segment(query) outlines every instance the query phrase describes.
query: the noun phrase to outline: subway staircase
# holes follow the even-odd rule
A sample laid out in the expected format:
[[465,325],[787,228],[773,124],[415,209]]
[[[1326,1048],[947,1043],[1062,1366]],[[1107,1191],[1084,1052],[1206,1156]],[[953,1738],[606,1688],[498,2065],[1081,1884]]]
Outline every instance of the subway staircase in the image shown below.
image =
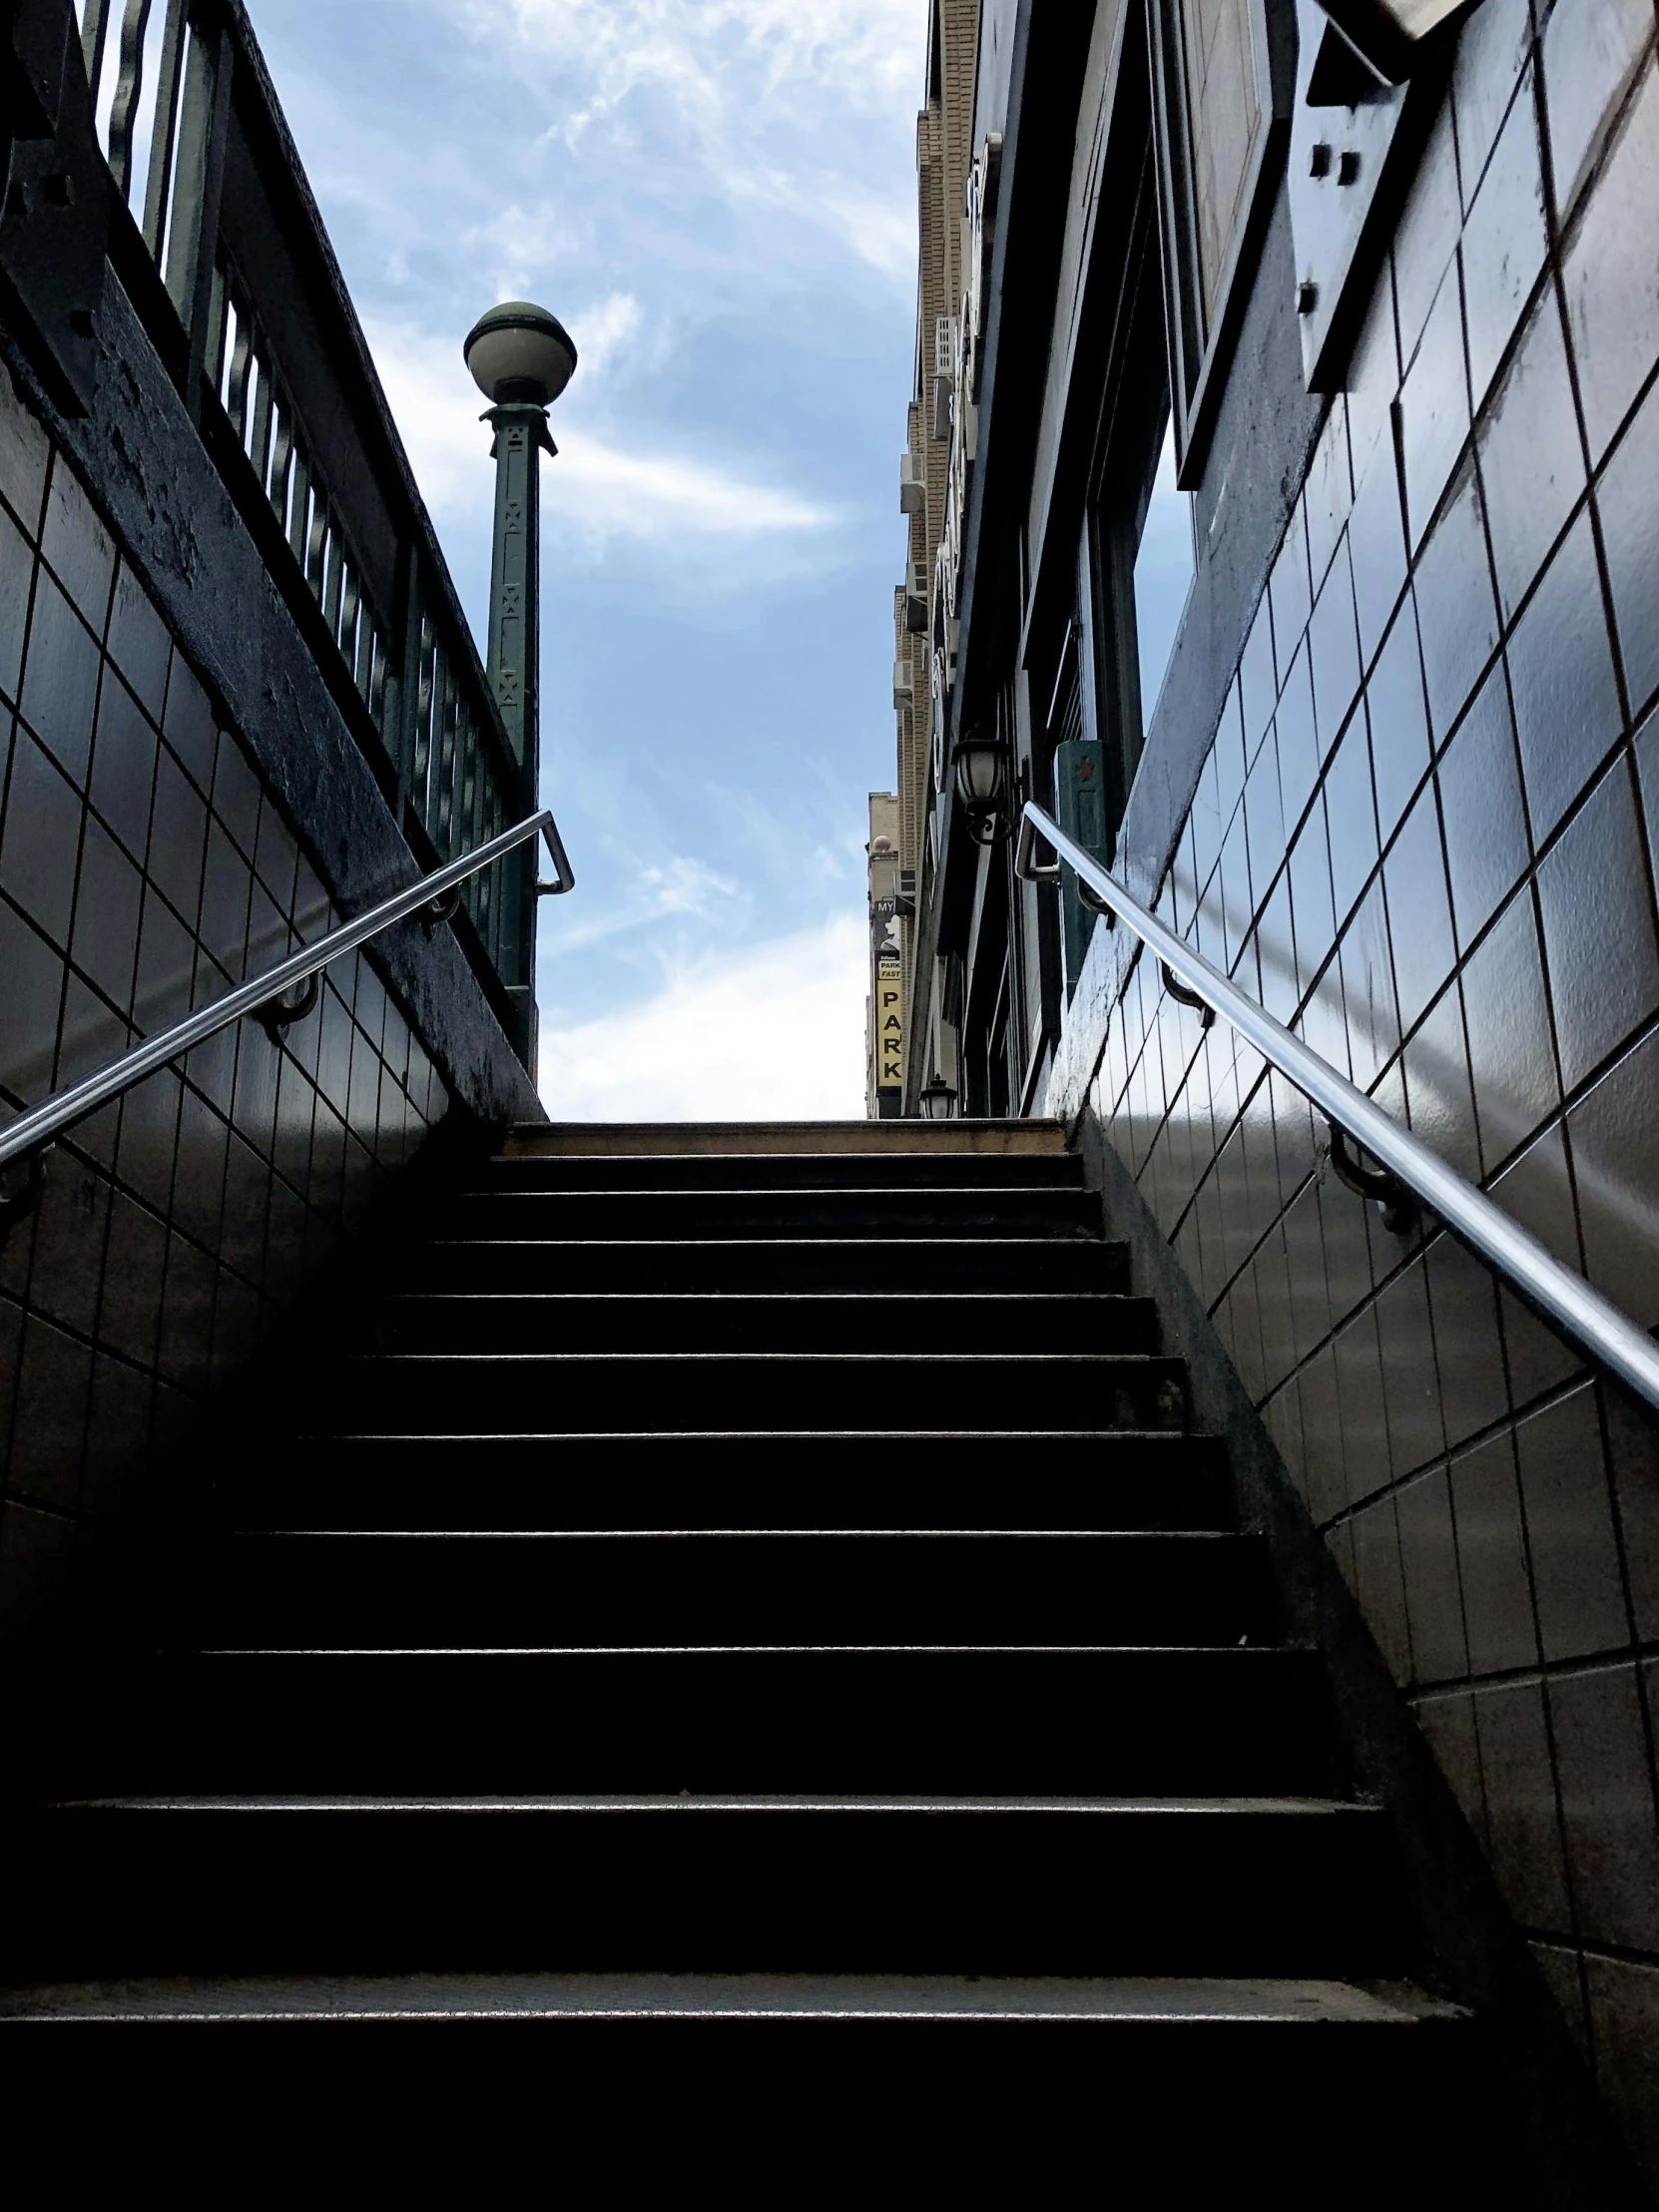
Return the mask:
[[12,1737],[1,2065],[35,2022],[35,2048],[81,2070],[103,2050],[92,2023],[126,2022],[125,2060],[262,2022],[293,2065],[320,2040],[296,2023],[496,2023],[554,2036],[563,2084],[734,2066],[806,2117],[1015,2131],[1237,2174],[1239,2158],[1342,2159],[1409,2177],[1424,2130],[1466,2132],[1479,2038],[1463,2014],[1423,1993],[1383,1812],[1347,1794],[1319,1654],[1284,1642],[1264,1551],[1236,1526],[1223,1444],[1189,1432],[1185,1381],[1054,1124],[518,1130],[392,1244],[355,1327],[284,1392],[265,1394],[212,1468],[213,1531],[175,1583],[146,1582],[114,1648],[79,1666],[45,1653]]

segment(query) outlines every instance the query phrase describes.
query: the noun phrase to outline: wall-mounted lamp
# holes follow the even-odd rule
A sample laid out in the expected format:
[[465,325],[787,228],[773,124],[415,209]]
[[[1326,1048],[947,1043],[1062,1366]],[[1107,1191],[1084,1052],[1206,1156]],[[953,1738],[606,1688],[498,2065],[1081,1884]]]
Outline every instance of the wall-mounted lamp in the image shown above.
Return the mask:
[[1006,752],[1000,741],[976,728],[957,739],[951,755],[958,799],[965,812],[970,836],[979,844],[989,844],[1006,831],[1001,817],[1007,782]]

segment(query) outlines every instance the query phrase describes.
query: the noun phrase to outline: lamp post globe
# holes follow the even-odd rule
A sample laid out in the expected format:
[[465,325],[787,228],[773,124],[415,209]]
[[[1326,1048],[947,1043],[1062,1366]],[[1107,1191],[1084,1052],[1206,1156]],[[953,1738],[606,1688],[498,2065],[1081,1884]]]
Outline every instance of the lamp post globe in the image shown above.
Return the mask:
[[955,1088],[944,1081],[936,1071],[919,1095],[923,1116],[929,1120],[940,1121],[950,1118],[958,1094]]
[[526,301],[505,301],[491,308],[476,323],[463,345],[466,363],[482,393],[494,405],[526,403],[545,408],[561,395],[577,366],[577,348],[562,324],[549,310]]

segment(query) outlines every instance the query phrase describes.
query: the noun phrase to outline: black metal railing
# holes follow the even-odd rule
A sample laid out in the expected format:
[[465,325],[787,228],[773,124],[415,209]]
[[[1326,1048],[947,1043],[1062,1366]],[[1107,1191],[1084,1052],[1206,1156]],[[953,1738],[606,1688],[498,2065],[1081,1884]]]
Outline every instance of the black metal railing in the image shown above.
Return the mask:
[[[325,677],[420,862],[436,866],[474,849],[535,808],[538,796],[515,758],[241,0],[76,0],[97,131],[119,204],[111,260],[153,265],[154,275],[129,287],[279,587],[295,611]],[[521,847],[467,878],[461,938],[471,958],[508,1011],[528,1008],[536,876]]]

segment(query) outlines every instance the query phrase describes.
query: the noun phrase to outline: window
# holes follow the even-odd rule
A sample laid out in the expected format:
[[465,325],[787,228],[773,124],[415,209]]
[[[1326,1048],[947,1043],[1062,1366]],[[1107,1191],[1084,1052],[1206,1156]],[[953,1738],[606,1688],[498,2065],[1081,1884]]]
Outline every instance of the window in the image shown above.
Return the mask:
[[1144,722],[1151,723],[1195,572],[1191,498],[1178,489],[1173,419],[1166,424],[1133,572],[1139,692]]
[[1232,309],[1243,296],[1240,270],[1253,260],[1288,136],[1294,92],[1296,36],[1292,0],[1151,0],[1150,21],[1161,228],[1164,246],[1175,450],[1180,479],[1190,484],[1197,475],[1221,378],[1218,368],[1232,340]]

